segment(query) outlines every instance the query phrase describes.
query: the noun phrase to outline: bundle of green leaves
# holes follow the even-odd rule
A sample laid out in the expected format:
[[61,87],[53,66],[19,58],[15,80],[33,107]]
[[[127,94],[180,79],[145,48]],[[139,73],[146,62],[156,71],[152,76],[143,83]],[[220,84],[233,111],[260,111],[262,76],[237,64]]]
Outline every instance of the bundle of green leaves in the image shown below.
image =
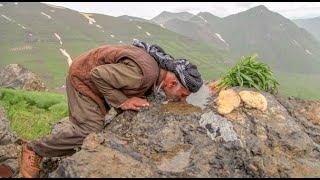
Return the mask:
[[244,87],[249,87],[249,88],[253,87],[259,90],[265,91],[274,94],[278,92],[277,85],[279,85],[278,81],[275,79],[271,70],[267,64],[259,62],[257,60],[258,55],[254,53],[254,55],[244,58],[237,64],[232,67],[229,71],[221,75],[216,85],[217,90],[225,89],[231,87],[237,86]]

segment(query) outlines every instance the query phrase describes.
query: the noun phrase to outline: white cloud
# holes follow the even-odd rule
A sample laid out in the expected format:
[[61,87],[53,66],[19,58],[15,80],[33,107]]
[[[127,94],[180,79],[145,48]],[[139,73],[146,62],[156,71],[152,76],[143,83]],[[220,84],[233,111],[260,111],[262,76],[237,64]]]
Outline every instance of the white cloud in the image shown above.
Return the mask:
[[278,13],[290,19],[295,18],[308,18],[313,17],[320,16],[320,2],[177,2],[110,2],[44,2],[50,4],[67,7],[68,8],[83,12],[92,13],[99,13],[114,16],[126,15],[140,17],[146,19],[150,19],[158,15],[163,11],[176,12],[186,11],[191,13],[196,14],[200,12],[209,12],[215,15],[220,17],[224,17],[229,15],[238,13],[259,5],[264,5],[270,10]]

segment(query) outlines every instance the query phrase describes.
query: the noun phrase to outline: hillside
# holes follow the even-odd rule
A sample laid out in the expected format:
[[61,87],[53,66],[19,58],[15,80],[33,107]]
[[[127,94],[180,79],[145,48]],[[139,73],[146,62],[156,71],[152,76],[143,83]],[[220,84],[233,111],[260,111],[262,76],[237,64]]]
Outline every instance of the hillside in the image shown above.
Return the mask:
[[188,20],[201,23],[205,24],[209,23],[207,24],[214,24],[220,21],[222,18],[216,16],[208,12],[201,12],[199,13]]
[[166,22],[164,26],[173,31],[194,39],[203,40],[223,49],[225,49],[240,56],[248,56],[257,53],[263,61],[269,64],[272,68],[281,72],[296,73],[306,73],[310,74],[319,73],[320,63],[320,43],[309,33],[304,29],[300,28],[293,22],[277,13],[270,11],[264,6],[258,6],[242,12],[222,18],[217,17],[209,13],[202,12],[186,21],[172,20]]
[[147,20],[142,18],[131,16],[125,15],[121,15],[123,16],[119,16],[117,17],[121,18],[131,21],[138,21],[143,22],[156,23],[150,20]]
[[313,98],[320,99],[320,95],[317,91],[320,87],[316,82],[320,81],[320,42],[306,30],[299,27],[293,22],[277,13],[273,12],[262,6],[258,6],[242,12],[222,18],[217,17],[209,13],[202,13],[200,19],[199,15],[192,17],[189,21],[185,21],[174,19],[166,22],[164,26],[175,32],[189,37],[193,39],[201,40],[209,43],[219,48],[227,50],[240,56],[246,57],[257,52],[261,61],[268,64],[274,72],[280,83],[280,92],[287,96],[291,95],[311,99]]
[[[195,16],[189,13],[166,13],[180,15],[176,18],[171,18],[166,24],[158,25],[153,23],[145,22],[136,19],[131,21],[129,16],[114,17],[100,14],[87,14],[64,8],[36,2],[1,3],[0,10],[0,51],[1,55],[0,66],[4,66],[8,64],[20,64],[38,74],[50,91],[59,91],[55,88],[60,88],[64,86],[69,62],[86,51],[105,44],[131,44],[134,38],[159,45],[176,58],[185,58],[189,59],[198,66],[201,73],[206,80],[216,79],[220,74],[239,61],[241,57],[258,53],[262,61],[270,65],[280,83],[280,93],[286,96],[294,96],[307,99],[320,100],[320,95],[318,91],[320,84],[315,82],[320,81],[318,52],[320,48],[312,36],[303,29],[299,28],[289,20],[276,13],[270,11],[263,7],[259,7],[224,18],[220,18],[205,12],[200,13]],[[202,16],[208,23],[197,21],[196,16]]]
[[320,17],[314,17],[316,18],[302,19],[297,19],[292,21],[296,23],[296,24],[302,28],[306,29],[306,30],[312,34],[320,41]]
[[208,43],[218,48],[223,50],[227,50],[229,49],[229,45],[222,40],[220,35],[211,31],[210,26],[208,23],[204,23],[202,22],[202,18],[200,22],[198,22],[195,17],[192,21],[186,21],[179,19],[175,18],[167,21],[163,24],[163,26],[172,31],[196,40],[200,40]]
[[174,57],[187,58],[197,65],[202,73],[204,78],[209,79],[215,78],[229,66],[237,58],[229,53],[218,49],[202,41],[196,41],[163,28],[155,24],[144,22],[127,20],[123,18],[97,14],[87,14],[60,7],[48,5],[40,3],[27,3],[19,2],[18,4],[10,3],[2,3],[0,10],[0,42],[1,66],[14,63],[19,64],[37,73],[51,90],[64,85],[68,66],[68,59],[73,59],[86,51],[101,45],[110,44],[131,44],[134,38],[159,45]]
[[246,11],[226,17],[212,29],[216,29],[231,47],[230,50],[240,55],[246,56],[254,52],[258,53],[262,60],[271,65],[272,68],[282,72],[299,73],[305,73],[310,74],[315,73],[319,73],[320,63],[320,43],[309,33],[305,30],[299,27],[291,21],[277,13],[270,11],[265,6],[257,6]]

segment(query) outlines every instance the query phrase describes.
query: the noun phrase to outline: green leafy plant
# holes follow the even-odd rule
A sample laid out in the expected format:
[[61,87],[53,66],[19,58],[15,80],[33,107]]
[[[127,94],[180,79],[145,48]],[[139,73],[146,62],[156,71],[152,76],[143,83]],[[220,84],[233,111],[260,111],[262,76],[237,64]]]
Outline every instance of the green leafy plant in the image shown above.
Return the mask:
[[277,85],[279,85],[278,81],[275,79],[271,70],[267,64],[258,62],[257,60],[258,54],[253,55],[245,58],[231,68],[229,71],[222,75],[217,82],[215,88],[219,90],[227,88],[236,86],[245,87],[253,87],[257,89],[275,94],[278,93]]

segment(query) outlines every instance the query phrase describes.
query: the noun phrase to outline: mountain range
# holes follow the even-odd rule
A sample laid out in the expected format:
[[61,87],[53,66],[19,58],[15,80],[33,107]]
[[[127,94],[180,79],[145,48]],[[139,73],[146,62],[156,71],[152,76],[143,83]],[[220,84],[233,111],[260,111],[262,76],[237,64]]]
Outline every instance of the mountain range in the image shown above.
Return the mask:
[[[152,19],[167,19],[167,21],[162,21],[163,26],[170,30],[194,39],[202,40],[215,45],[239,56],[248,56],[257,53],[263,62],[268,63],[274,69],[282,72],[299,73],[318,73],[320,65],[320,42],[310,33],[306,30],[298,26],[290,20],[277,13],[270,11],[266,7],[261,5],[240,13],[228,16],[224,18],[220,18],[207,12],[202,12],[190,18],[179,18],[178,15],[186,13],[163,13]],[[187,17],[185,15],[181,17]]]
[[316,20],[290,20],[277,13],[273,12],[262,6],[258,6],[245,11],[222,18],[216,16],[208,12],[201,12],[195,15],[187,12],[173,13],[165,11],[150,20],[125,15],[116,17],[100,14],[78,12],[67,8],[36,2],[28,2],[8,3],[0,2],[0,66],[15,63],[20,64],[34,71],[42,77],[47,86],[53,90],[64,85],[65,78],[68,68],[68,64],[72,60],[86,51],[105,44],[131,44],[134,39],[139,39],[151,44],[158,44],[175,58],[185,58],[197,65],[205,80],[214,80],[243,57],[257,53],[261,61],[268,64],[274,72],[280,83],[280,91],[283,95],[299,97],[309,99],[320,99],[318,91],[320,87],[319,83],[314,83],[320,80],[320,41],[317,35],[319,26],[315,25]]
[[294,22],[299,26],[306,29],[307,30],[312,34],[319,40],[320,40],[320,17],[314,17],[316,18],[302,19],[296,19],[292,21]]

